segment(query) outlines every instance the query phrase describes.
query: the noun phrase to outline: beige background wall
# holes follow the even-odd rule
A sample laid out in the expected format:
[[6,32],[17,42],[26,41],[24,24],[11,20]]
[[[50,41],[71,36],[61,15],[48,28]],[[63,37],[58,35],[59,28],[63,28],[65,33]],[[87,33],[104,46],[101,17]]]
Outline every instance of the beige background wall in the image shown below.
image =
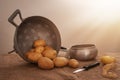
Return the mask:
[[[118,0],[0,0],[0,53],[6,53],[11,50],[13,49],[13,41],[14,33],[16,28],[11,24],[7,21],[8,18],[16,9],[20,9],[22,13],[23,18],[27,18],[25,17],[36,15],[43,16],[49,19],[53,22],[55,23],[61,34],[62,41],[62,45],[66,47],[69,47],[76,44],[91,43],[96,45],[100,52],[101,51],[105,52],[107,51],[116,52],[120,51],[120,1]],[[16,20],[17,23],[20,23],[18,17]]]

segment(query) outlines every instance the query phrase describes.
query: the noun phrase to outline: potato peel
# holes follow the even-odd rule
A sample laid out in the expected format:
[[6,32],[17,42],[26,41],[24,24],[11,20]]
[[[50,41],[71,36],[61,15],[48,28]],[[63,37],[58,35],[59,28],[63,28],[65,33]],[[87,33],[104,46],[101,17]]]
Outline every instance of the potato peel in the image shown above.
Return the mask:
[[109,63],[111,64],[107,64],[103,66],[102,72],[102,76],[106,78],[117,78],[119,76],[115,73],[110,71],[110,70],[115,69],[116,65],[115,63]]

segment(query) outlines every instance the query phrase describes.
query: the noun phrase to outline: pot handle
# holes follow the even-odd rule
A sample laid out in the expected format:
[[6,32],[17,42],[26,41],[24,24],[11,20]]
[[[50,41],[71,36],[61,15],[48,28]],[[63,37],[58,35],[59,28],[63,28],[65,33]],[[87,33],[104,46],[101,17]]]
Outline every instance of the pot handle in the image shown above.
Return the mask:
[[18,9],[16,10],[15,11],[8,19],[8,21],[16,27],[18,27],[18,26],[14,21],[15,18],[18,14],[21,21],[23,21],[23,19],[21,13],[19,9]]
[[16,51],[15,49],[13,50],[8,52],[8,54],[10,54]]
[[68,52],[68,49],[62,46],[61,46],[60,50],[64,52]]

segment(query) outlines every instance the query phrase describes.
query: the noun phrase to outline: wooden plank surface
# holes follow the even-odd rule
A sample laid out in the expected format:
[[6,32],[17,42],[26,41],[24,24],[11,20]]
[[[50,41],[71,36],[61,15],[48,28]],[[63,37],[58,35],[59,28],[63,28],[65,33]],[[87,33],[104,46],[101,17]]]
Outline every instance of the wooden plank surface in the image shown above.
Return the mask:
[[[43,70],[37,67],[37,65],[33,64],[31,64],[23,60],[19,55],[14,53],[15,54],[0,54],[0,80],[120,80],[120,77],[116,78],[118,79],[111,79],[105,78],[101,76],[102,69],[102,65],[99,66],[89,70],[90,71],[85,71],[75,74],[72,73],[75,69],[68,67],[59,68],[55,68],[51,70]],[[115,71],[118,75],[119,76],[120,76],[120,54],[118,53],[110,53],[107,55],[109,55],[113,56],[117,58],[117,67]],[[80,67],[83,67],[81,66],[86,65],[97,61],[95,60],[91,61],[80,61]],[[103,54],[99,53],[100,54],[99,56],[103,55]],[[106,55],[105,53],[104,56],[105,55]]]

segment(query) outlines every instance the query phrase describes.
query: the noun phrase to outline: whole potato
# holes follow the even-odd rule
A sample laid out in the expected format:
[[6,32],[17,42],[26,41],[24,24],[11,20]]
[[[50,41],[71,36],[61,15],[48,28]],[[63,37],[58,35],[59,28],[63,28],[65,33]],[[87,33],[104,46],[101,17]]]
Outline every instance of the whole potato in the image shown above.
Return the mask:
[[39,47],[35,47],[34,51],[38,53],[42,53],[44,51],[44,47],[42,46],[37,46]]
[[67,65],[68,63],[68,59],[64,57],[55,57],[57,58],[53,59],[54,65],[57,67],[63,67]]
[[46,50],[42,53],[42,55],[51,59],[54,59],[57,55],[57,54],[56,50],[50,49]]
[[38,67],[40,67],[42,69],[50,69],[54,68],[54,64],[52,60],[46,57],[40,57],[38,61]]
[[33,44],[34,47],[43,46],[47,45],[46,44],[45,40],[41,39],[37,39],[39,40],[35,40]]
[[29,52],[26,53],[26,57],[28,60],[29,61],[33,63],[37,63],[38,60],[41,56],[42,58],[42,55],[38,53],[29,51]]
[[54,49],[50,46],[45,46],[45,50]]
[[70,59],[68,63],[69,66],[73,68],[75,68],[79,67],[79,62],[75,59]]

